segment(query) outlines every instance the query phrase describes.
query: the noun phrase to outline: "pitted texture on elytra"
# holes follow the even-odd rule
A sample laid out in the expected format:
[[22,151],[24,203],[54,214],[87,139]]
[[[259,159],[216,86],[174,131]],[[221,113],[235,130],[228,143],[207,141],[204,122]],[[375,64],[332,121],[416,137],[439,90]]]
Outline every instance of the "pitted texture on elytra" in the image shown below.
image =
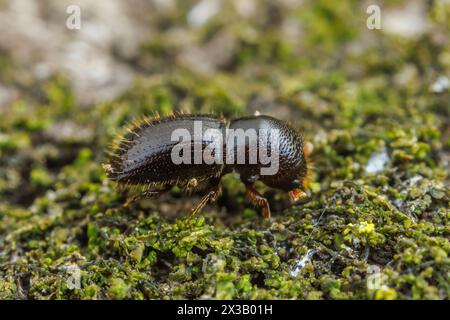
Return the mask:
[[[189,165],[183,164],[177,165],[173,164],[171,157],[171,153],[174,146],[180,142],[172,140],[172,133],[177,129],[185,129],[191,134],[192,140],[191,149],[194,150],[194,141],[201,141],[202,136],[198,137],[194,135],[194,122],[199,121],[202,125],[202,133],[208,129],[224,129],[224,124],[219,120],[206,115],[181,115],[160,119],[155,119],[151,121],[143,121],[141,124],[130,129],[117,150],[119,151],[116,158],[112,163],[113,173],[109,176],[120,183],[135,184],[164,183],[170,181],[181,181],[195,177],[199,179],[213,175],[220,167],[220,165],[202,166],[204,165]],[[204,140],[202,147],[203,150],[211,141]],[[191,156],[193,160],[193,153]]]

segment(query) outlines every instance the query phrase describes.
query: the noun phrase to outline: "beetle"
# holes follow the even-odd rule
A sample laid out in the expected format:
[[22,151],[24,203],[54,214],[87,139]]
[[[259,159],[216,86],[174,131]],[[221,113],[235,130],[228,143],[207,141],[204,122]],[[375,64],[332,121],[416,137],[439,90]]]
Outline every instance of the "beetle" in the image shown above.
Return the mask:
[[[270,187],[288,192],[295,201],[307,199],[307,189],[311,179],[311,162],[312,144],[303,142],[301,135],[285,122],[266,115],[245,116],[227,121],[220,117],[206,114],[178,114],[164,117],[146,117],[126,127],[126,132],[113,145],[108,164],[103,165],[108,178],[116,182],[121,186],[138,186],[143,187],[139,194],[127,200],[126,205],[143,198],[156,197],[168,191],[176,185],[185,190],[202,189],[207,190],[198,204],[192,209],[191,214],[198,212],[208,203],[214,202],[220,194],[220,180],[226,173],[237,172],[245,186],[246,196],[252,204],[262,209],[263,218],[271,218],[270,204],[253,186],[257,180]],[[278,164],[277,170],[271,174],[262,174],[263,170],[268,170],[268,163],[263,161],[261,150],[265,147],[266,155],[277,155],[269,165]],[[189,136],[187,140],[182,140],[174,134],[177,130]],[[199,155],[203,157],[200,162],[191,161]],[[253,132],[253,139],[245,135],[249,132]],[[244,156],[245,162],[234,161]],[[236,133],[245,134],[242,140]],[[179,161],[181,157],[190,161]],[[230,140],[230,130],[234,135]],[[174,159],[174,154],[179,157]],[[253,156],[253,161],[248,160]]]

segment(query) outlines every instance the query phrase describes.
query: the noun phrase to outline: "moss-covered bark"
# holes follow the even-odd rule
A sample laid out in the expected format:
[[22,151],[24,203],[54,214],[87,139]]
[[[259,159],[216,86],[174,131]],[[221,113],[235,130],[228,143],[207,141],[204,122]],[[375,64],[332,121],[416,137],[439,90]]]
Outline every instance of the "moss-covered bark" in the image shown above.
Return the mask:
[[[226,5],[221,14],[199,28],[187,28],[182,7],[155,20],[154,24],[161,28],[159,36],[150,38],[134,63],[141,72],[134,86],[121,97],[80,109],[64,75],[55,75],[51,80],[30,82],[15,72],[10,57],[0,54],[0,81],[19,89],[23,95],[0,110],[0,298],[151,299],[189,298],[308,299],[448,299],[450,292],[449,270],[450,262],[449,222],[450,92],[448,87],[435,87],[439,77],[450,77],[450,8],[437,1],[426,12],[431,28],[416,38],[404,38],[365,29],[366,10],[356,1],[307,1],[301,6],[292,8],[264,2],[254,18],[241,19],[231,5]],[[166,114],[181,110],[195,112],[211,112],[234,116],[259,110],[288,120],[314,144],[314,179],[311,202],[293,208],[284,194],[258,186],[270,200],[274,212],[272,221],[264,221],[244,198],[243,188],[232,174],[223,179],[223,194],[216,205],[207,206],[200,215],[190,218],[185,214],[199,198],[198,194],[184,195],[177,188],[159,199],[144,201],[127,208],[122,207],[128,191],[118,191],[106,178],[101,165],[105,160],[105,150],[121,126],[142,114]],[[210,59],[208,72],[197,72],[194,62],[184,56],[190,47]],[[215,61],[218,52],[210,50],[230,42],[228,57]],[[190,38],[187,45],[174,35],[174,27],[184,27]],[[290,38],[285,34],[290,22],[300,34]]]

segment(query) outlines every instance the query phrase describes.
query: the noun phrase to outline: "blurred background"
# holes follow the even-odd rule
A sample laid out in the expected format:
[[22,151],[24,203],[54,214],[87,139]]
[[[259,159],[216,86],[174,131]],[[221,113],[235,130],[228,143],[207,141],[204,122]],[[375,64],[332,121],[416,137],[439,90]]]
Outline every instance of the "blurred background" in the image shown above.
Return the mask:
[[[1,298],[153,298],[169,297],[263,298],[448,298],[448,222],[450,147],[450,0],[338,1],[312,0],[129,0],[72,0],[0,0],[0,293]],[[224,178],[223,194],[217,204],[205,208],[205,220],[186,221],[181,218],[199,200],[198,194],[184,195],[176,188],[162,198],[141,203],[130,209],[121,208],[127,194],[108,182],[100,164],[106,161],[105,151],[122,126],[142,115],[169,114],[175,111],[219,114],[229,117],[252,114],[257,111],[288,121],[315,145],[312,201],[303,207],[290,209],[287,196],[259,186],[271,203],[276,223],[268,228],[244,197],[244,189],[233,176]],[[381,267],[390,282],[382,289],[367,292],[360,282],[365,280],[367,263]],[[83,289],[70,290],[60,276],[73,263],[83,269]],[[233,261],[210,268],[205,259],[219,262],[224,252]],[[79,9],[79,28],[73,28],[75,7]]]
[[[207,1],[143,0],[121,1],[52,1],[2,0],[0,16],[2,64],[2,105],[23,93],[18,86],[25,87],[62,73],[68,81],[79,105],[84,106],[117,97],[129,89],[139,76],[165,75],[187,70],[204,77],[211,77],[222,74],[239,74],[240,78],[256,80],[264,78],[276,79],[278,73],[283,72],[296,76],[296,81],[300,81],[310,67],[315,66],[318,73],[339,70],[342,75],[354,81],[372,75],[371,71],[397,73],[404,82],[417,73],[424,74],[431,83],[447,75],[441,70],[449,65],[448,53],[445,49],[449,42],[447,31],[448,1],[345,1],[338,4],[325,1],[284,0],[280,1],[231,1],[213,0]],[[81,28],[71,30],[65,26],[72,12],[65,12],[72,4],[80,7]],[[370,14],[366,12],[371,4],[379,7],[381,29],[370,30],[367,25]],[[12,64],[16,69],[12,76]]]

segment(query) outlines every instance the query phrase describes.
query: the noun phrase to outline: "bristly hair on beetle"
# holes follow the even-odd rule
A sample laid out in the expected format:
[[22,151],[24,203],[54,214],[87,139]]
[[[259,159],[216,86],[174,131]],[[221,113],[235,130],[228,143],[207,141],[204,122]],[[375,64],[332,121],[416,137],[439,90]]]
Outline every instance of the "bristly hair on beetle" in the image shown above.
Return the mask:
[[[103,165],[108,178],[116,182],[120,188],[139,188],[139,194],[128,199],[126,205],[143,198],[156,197],[177,186],[187,191],[195,189],[204,189],[206,193],[190,214],[198,212],[208,203],[216,200],[220,193],[220,179],[226,174],[234,171],[238,173],[245,187],[247,197],[253,205],[262,209],[262,213],[265,218],[270,218],[271,214],[268,201],[254,187],[255,181],[260,181],[269,187],[286,191],[296,202],[308,199],[307,190],[311,181],[311,156],[313,149],[311,142],[304,143],[300,134],[285,122],[266,115],[257,115],[238,118],[227,121],[223,118],[207,114],[176,114],[165,117],[144,117],[125,127],[125,133],[117,138],[112,144],[109,153],[109,162]],[[201,154],[210,146],[217,143],[214,137],[205,133],[215,129],[221,138],[222,146],[215,150],[213,156],[225,161],[181,162],[176,164],[173,160],[173,150],[180,142],[172,137],[176,130],[182,129],[191,136],[198,136],[197,123],[201,123],[201,140],[190,139],[183,147],[189,147],[191,159],[195,157],[194,150],[199,147]],[[253,152],[259,152],[263,144],[272,156],[277,150],[277,170],[272,174],[261,174],[269,165],[258,156],[256,162],[240,163],[230,163],[224,159],[231,154],[233,159],[243,155],[248,159]],[[236,139],[236,145],[227,140],[229,130],[248,132],[249,128],[255,131],[256,144],[252,144],[250,139]],[[277,132],[277,140],[266,141],[268,136],[263,132]],[[182,155],[188,155],[189,151],[183,150]]]

